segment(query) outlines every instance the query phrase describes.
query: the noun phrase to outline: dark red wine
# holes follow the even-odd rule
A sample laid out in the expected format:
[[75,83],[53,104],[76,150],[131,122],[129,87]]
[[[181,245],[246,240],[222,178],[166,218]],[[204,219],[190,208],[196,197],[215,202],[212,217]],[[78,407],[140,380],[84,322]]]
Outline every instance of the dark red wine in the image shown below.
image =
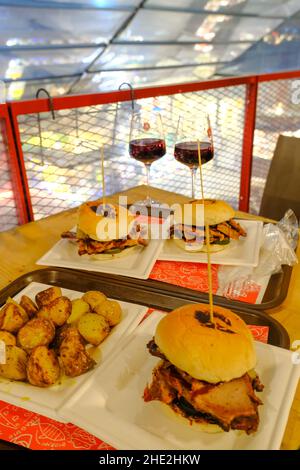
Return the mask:
[[129,146],[129,152],[131,156],[137,160],[142,162],[146,164],[150,164],[165,155],[166,151],[166,145],[164,139],[152,138],[143,138],[141,139],[137,139],[130,141]]
[[[198,151],[198,141],[192,141],[190,142],[182,142],[175,145],[174,155],[176,160],[190,167],[191,168],[199,166]],[[203,165],[213,158],[213,145],[209,142],[200,142],[201,157],[201,161]]]

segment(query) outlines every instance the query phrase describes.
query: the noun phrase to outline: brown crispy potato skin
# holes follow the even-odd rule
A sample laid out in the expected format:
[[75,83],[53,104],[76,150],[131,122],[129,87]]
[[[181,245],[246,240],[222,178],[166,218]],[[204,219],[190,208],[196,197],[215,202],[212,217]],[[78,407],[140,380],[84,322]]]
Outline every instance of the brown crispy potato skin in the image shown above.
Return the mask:
[[120,323],[122,315],[122,310],[120,305],[117,301],[107,300],[100,304],[95,307],[95,312],[100,315],[104,316],[104,317],[107,321],[111,327],[112,327]]
[[90,357],[86,351],[85,346],[83,340],[78,331],[76,327],[67,327],[62,333],[63,338],[60,345],[59,350],[60,357],[66,376],[75,377],[80,375],[88,371],[95,365],[95,361]]
[[87,342],[97,347],[106,337],[110,333],[110,328],[108,323],[104,317],[95,313],[88,313],[83,315],[80,319],[78,323],[78,328],[79,332]]
[[45,305],[49,304],[51,302],[55,299],[62,296],[62,292],[60,288],[55,286],[44,290],[38,293],[35,298],[38,307],[40,308]]
[[19,345],[24,349],[28,351],[32,350],[38,346],[46,346],[50,344],[54,338],[55,334],[55,329],[54,325],[51,320],[46,319],[42,318],[34,318],[27,322],[19,331],[17,336]]
[[25,295],[24,294],[21,298],[20,305],[25,311],[27,314],[29,318],[30,318],[34,317],[37,313],[38,309],[34,302],[27,296]]
[[92,310],[94,310],[95,307],[100,304],[108,298],[102,292],[98,291],[87,291],[82,297],[83,300],[89,304]]
[[55,299],[46,305],[45,305],[38,311],[37,318],[45,318],[53,321],[56,326],[62,326],[67,320],[71,314],[72,308],[72,302],[66,297],[62,296]]
[[28,360],[28,356],[26,352],[22,349],[16,346],[6,346],[6,364],[0,364],[0,376],[11,380],[22,381],[26,380],[27,376],[26,371],[26,365]]
[[16,339],[14,335],[13,334],[3,330],[1,330],[0,333],[0,341],[3,341],[6,345],[7,346],[16,346]]
[[46,346],[37,346],[32,352],[29,358],[27,365],[27,377],[29,382],[33,385],[41,387],[47,387],[56,383],[59,378],[60,374],[60,368],[58,360],[53,350],[48,349]]
[[17,332],[28,320],[28,316],[24,309],[16,303],[10,301],[4,305],[0,312],[0,329],[13,333]]

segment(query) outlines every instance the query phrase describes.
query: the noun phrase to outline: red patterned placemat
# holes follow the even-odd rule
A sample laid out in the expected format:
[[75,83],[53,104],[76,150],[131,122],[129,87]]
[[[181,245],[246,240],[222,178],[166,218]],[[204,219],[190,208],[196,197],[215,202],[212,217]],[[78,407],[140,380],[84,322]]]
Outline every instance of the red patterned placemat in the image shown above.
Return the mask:
[[[205,264],[188,262],[168,261],[157,261],[155,264],[149,277],[152,279],[199,291],[204,292],[208,292],[208,286],[207,265]],[[219,265],[212,265],[213,289],[213,293],[216,293],[218,288],[218,273]]]
[[[206,293],[208,292],[208,283],[207,264],[189,262],[167,261],[157,261],[154,266],[150,274],[149,278],[155,280]],[[251,304],[255,304],[261,290],[261,285],[252,282],[251,285],[237,292],[233,290],[225,296],[233,300],[237,300]],[[218,279],[218,272],[221,265],[212,265],[212,270],[213,294],[223,295],[218,290],[219,286]]]
[[4,440],[35,450],[97,450],[101,449],[106,450],[113,448],[92,435],[72,424],[64,424],[7,403],[0,401],[0,439]]

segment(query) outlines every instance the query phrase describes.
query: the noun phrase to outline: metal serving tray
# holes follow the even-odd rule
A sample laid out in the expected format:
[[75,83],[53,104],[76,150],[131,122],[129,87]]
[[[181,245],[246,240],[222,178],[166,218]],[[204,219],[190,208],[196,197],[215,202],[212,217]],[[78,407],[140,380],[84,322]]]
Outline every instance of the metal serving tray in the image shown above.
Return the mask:
[[[80,291],[84,291],[96,289],[100,290],[110,297],[125,301],[140,304],[152,308],[169,311],[187,303],[196,303],[201,302],[208,303],[207,295],[192,290],[155,281],[149,280],[138,280],[120,276],[103,274],[58,268],[47,268],[28,273],[17,279],[0,291],[0,305],[3,305],[8,297],[13,296],[26,287],[30,282],[38,282],[62,287]],[[288,334],[281,324],[265,313],[261,310],[257,310],[241,302],[233,302],[220,296],[214,296],[214,304],[229,308],[241,316],[246,323],[254,325],[263,325],[269,327],[269,343],[284,348],[289,348],[290,342]]]

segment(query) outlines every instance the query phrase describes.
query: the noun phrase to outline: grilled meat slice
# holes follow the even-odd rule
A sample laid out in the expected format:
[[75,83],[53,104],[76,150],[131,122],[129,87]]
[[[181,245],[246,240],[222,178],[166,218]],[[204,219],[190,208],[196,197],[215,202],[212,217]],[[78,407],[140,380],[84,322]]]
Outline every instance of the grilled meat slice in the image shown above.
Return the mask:
[[[144,401],[159,400],[167,404],[171,405],[174,410],[195,421],[204,422],[216,423],[225,431],[232,429],[239,429],[243,430],[248,434],[255,432],[257,430],[259,419],[257,408],[261,402],[255,394],[252,380],[248,374],[228,382],[213,384],[194,379],[178,369],[166,361],[161,361],[158,366],[154,369],[153,374],[152,383],[145,389],[144,396]],[[182,400],[189,405],[191,412],[187,413],[186,408],[181,407]]]
[[149,240],[146,240],[141,237],[134,239],[128,235],[126,239],[113,240],[105,242],[97,241],[92,239],[88,237],[82,238],[78,238],[75,232],[67,231],[69,232],[63,232],[61,236],[62,238],[74,240],[78,243],[78,255],[90,254],[89,255],[102,253],[105,251],[117,248],[122,249],[133,246],[141,245],[142,246],[147,246]]
[[[240,236],[247,236],[246,232],[237,222],[232,219],[230,220],[214,226],[209,226],[210,240],[211,244],[220,242],[224,242],[225,240],[230,238],[236,240],[238,240]],[[175,235],[177,238],[181,238],[185,241],[191,241],[195,240],[198,242],[202,241],[205,242],[205,232],[204,228],[202,228],[180,224],[176,224],[175,226],[171,226],[170,231],[170,235],[171,237]]]
[[61,234],[61,238],[69,239],[73,239],[75,240],[77,239],[77,235],[76,232],[68,231],[66,231]]
[[237,240],[239,239],[239,233],[234,229],[226,222],[222,223],[217,225],[217,230],[225,235],[230,238]]
[[233,228],[238,232],[240,236],[245,237],[247,236],[247,232],[243,229],[239,223],[233,219],[230,219],[228,222],[232,227]]

